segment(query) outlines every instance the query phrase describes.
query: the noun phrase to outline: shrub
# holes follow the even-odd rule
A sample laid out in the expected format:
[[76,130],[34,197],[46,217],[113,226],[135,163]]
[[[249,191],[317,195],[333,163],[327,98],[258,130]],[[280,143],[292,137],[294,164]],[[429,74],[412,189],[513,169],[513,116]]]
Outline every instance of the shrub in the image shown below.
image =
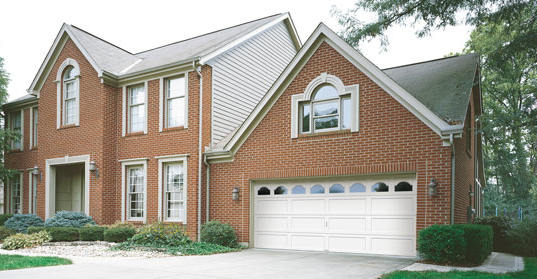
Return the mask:
[[33,247],[40,245],[45,242],[51,241],[51,237],[46,230],[41,232],[30,234],[17,234],[7,237],[2,245],[2,249],[10,250]]
[[479,265],[490,255],[492,251],[493,241],[493,231],[491,226],[487,225],[463,224],[454,225],[455,228],[461,229],[464,233],[464,237],[466,244],[465,250],[464,257],[465,262],[475,265]]
[[418,243],[418,251],[421,257],[425,259],[441,263],[446,263],[457,262],[464,258],[464,254],[466,245],[466,241],[464,237],[464,231],[453,226],[439,225],[433,225],[433,226],[423,229],[419,232]]
[[218,221],[211,221],[206,223],[202,226],[201,231],[200,237],[202,242],[205,242],[217,244],[228,247],[234,248],[238,246],[237,239],[235,231],[231,225],[227,224],[223,224]]
[[31,214],[15,214],[14,216],[10,218],[5,222],[4,226],[16,232],[21,233],[27,233],[27,228],[31,226],[41,226],[44,224],[43,220],[39,217],[35,215]]
[[127,240],[133,236],[136,232],[137,231],[133,228],[125,227],[114,227],[116,228],[111,228],[107,229],[104,233],[104,237],[105,241],[112,242],[123,242]]
[[137,228],[134,224],[126,222],[116,221],[114,224],[110,225],[103,225],[103,227],[108,228],[131,228],[136,230]]
[[79,240],[79,229],[74,227],[49,227],[45,229],[50,235],[52,238],[51,242],[52,241],[56,242],[63,241],[75,241]]
[[28,227],[27,230],[28,234],[35,233],[45,230],[46,230],[46,227],[42,226],[30,226],[32,227]]
[[63,211],[59,211],[52,217],[46,220],[45,225],[47,227],[76,227],[80,228],[88,224],[92,225],[96,224],[91,217],[89,217],[83,213],[79,212]]
[[86,226],[79,229],[80,239],[80,240],[85,241],[100,241],[104,240],[104,233],[105,229],[104,227],[96,226]]
[[9,218],[13,217],[13,214],[0,214],[0,226],[4,226],[4,224]]
[[514,224],[513,219],[505,216],[486,216],[484,217],[478,217],[474,219],[474,224],[488,225],[492,226],[493,232],[493,251],[504,252],[508,252],[510,248],[508,233]]
[[12,230],[3,226],[0,226],[0,242],[2,241],[9,236],[10,236],[16,233]]
[[150,246],[156,247],[173,246],[179,246],[191,242],[190,239],[186,233],[185,228],[176,224],[165,224],[159,222],[151,225],[147,225],[141,228],[137,234],[132,237],[129,241],[131,245]]
[[537,256],[537,219],[527,219],[520,222],[515,223],[511,230],[508,233],[509,241],[512,245],[511,252],[522,256],[535,257]]

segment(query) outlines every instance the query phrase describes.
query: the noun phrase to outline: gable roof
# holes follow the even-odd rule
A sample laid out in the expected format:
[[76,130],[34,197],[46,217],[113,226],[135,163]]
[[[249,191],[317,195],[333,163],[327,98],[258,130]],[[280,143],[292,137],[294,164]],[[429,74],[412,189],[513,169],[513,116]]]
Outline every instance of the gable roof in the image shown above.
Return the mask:
[[[447,140],[455,134],[460,135],[462,131],[462,125],[451,125],[435,113],[431,109],[421,102],[415,96],[422,96],[417,93],[411,94],[384,72],[366,58],[358,51],[350,46],[333,31],[321,22],[319,25],[273,85],[244,122],[226,141],[221,141],[217,146],[213,146],[206,154],[208,159],[218,161],[225,161],[232,160],[235,153],[249,136],[302,68],[322,42],[326,42],[335,49],[354,65],[412,113],[440,136],[443,140]],[[402,81],[410,79],[407,75],[399,74],[398,78]],[[410,85],[406,84],[407,88],[412,89]],[[390,72],[395,76],[395,71]]]
[[50,71],[51,64],[57,57],[67,38],[71,38],[101,78],[104,75],[119,78],[131,76],[169,66],[199,60],[201,64],[280,22],[285,21],[297,48],[300,48],[301,44],[291,19],[289,13],[281,13],[223,29],[149,50],[134,54],[89,33],[77,27],[67,24],[63,25],[31,85],[27,92],[34,94],[38,92],[43,81],[43,76],[47,76]]
[[382,70],[386,74],[413,96],[446,122],[451,123],[464,123],[467,107],[471,94],[472,87],[474,86],[474,79],[479,63],[479,54],[466,54],[468,55],[456,56],[395,67]]

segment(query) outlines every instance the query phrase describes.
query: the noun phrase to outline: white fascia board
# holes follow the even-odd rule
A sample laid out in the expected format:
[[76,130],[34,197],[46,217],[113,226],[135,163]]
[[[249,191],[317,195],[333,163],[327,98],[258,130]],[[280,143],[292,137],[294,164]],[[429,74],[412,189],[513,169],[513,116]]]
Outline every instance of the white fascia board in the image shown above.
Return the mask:
[[[201,57],[200,58],[199,63],[203,65],[207,63],[210,60],[244,42],[262,32],[270,28],[276,24],[282,21],[282,20],[289,19],[289,13],[285,13],[272,21],[266,24],[231,42]],[[296,36],[296,29],[294,34]]]
[[29,89],[26,91],[31,94],[37,95],[41,88],[36,88],[42,75],[45,74],[45,80],[49,73],[50,73],[51,67],[46,68],[51,62],[54,63],[59,53],[63,47],[66,41],[66,38],[64,38],[64,34],[67,34],[83,54],[97,72],[99,77],[103,76],[102,75],[102,70],[93,59],[74,35],[70,28],[68,24],[64,23],[61,28],[52,45],[48,52],[46,57],[39,69]]

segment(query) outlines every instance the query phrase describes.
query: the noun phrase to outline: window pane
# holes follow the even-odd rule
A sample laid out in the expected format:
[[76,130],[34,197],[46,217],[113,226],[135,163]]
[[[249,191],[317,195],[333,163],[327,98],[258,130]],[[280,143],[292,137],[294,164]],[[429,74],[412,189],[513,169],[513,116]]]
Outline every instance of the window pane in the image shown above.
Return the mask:
[[286,187],[282,186],[279,186],[275,189],[274,194],[277,195],[287,194],[287,190]]
[[76,112],[77,110],[76,99],[70,99],[65,101],[65,123],[63,124],[74,124],[76,120]]
[[135,87],[129,88],[130,105],[142,104],[145,103],[145,93],[144,86],[137,86],[139,87]]
[[338,117],[336,116],[333,116],[329,117],[319,118],[315,119],[315,129],[317,130],[333,128],[337,128],[338,126]]
[[294,186],[292,190],[292,194],[305,194],[306,192],[305,188],[304,187],[300,185],[295,185],[297,186]]
[[38,110],[39,109],[35,108],[33,110],[33,124],[32,139],[33,141],[32,146],[35,147],[37,146],[38,140],[38,131],[37,133],[38,127]]
[[389,186],[386,184],[382,182],[376,182],[372,187],[372,192],[388,192],[389,190]]
[[171,98],[175,97],[184,96],[185,94],[185,78],[183,77],[179,77],[181,78],[177,78],[169,79],[167,81],[167,98]]
[[342,101],[341,108],[342,112],[341,113],[342,119],[341,123],[342,127],[342,129],[349,129],[351,126],[351,119],[352,115],[351,106],[351,99],[349,98],[344,98],[340,101]]
[[338,112],[338,102],[337,100],[335,101],[326,102],[320,103],[315,103],[314,106],[314,115],[316,116],[320,116],[337,114]]
[[310,189],[310,193],[313,194],[324,194],[325,191],[323,186],[319,185],[315,185]]
[[181,97],[182,98],[169,99],[167,104],[168,108],[167,117],[168,115],[168,127],[171,127],[184,126],[185,110],[185,98]]
[[366,189],[364,185],[360,183],[356,183],[354,184],[350,187],[350,191],[351,193],[356,192],[366,192]]
[[332,185],[329,189],[329,193],[343,193],[345,192],[345,188],[340,184],[336,184]]
[[301,117],[302,125],[301,123],[302,132],[309,132],[310,130],[310,104],[304,104],[302,105],[301,106]]
[[66,69],[64,75],[64,79],[66,80],[71,79],[75,77],[75,72],[73,67],[70,67]]
[[144,130],[145,112],[145,105],[139,105],[135,106],[130,107],[130,132],[139,132]]
[[258,195],[270,195],[270,190],[266,187],[261,187],[258,191]]
[[395,187],[395,192],[401,192],[408,191],[412,191],[412,187],[413,188],[411,184],[407,182],[403,181],[404,182],[399,182]]
[[127,169],[128,181],[128,194],[129,216],[132,217],[143,217],[144,213],[144,192],[145,188],[143,176],[143,167],[131,167]]
[[315,94],[314,99],[315,100],[329,99],[333,98],[337,98],[338,96],[337,90],[332,86],[328,85],[321,85]]
[[76,93],[75,82],[73,81],[71,82],[69,82],[65,83],[65,99],[77,98],[76,97]]
[[[12,130],[17,133],[20,134],[22,133],[22,129],[21,125],[22,125],[21,119],[21,115],[20,111],[11,114],[12,124]],[[21,149],[21,138],[20,138],[13,140],[13,144],[12,148],[15,149]]]

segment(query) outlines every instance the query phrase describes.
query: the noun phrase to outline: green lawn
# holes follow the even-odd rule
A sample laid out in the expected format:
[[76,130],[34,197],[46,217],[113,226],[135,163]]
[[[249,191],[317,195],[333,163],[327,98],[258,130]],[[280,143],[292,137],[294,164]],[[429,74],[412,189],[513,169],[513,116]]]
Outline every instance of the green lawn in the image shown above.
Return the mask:
[[460,279],[464,278],[479,279],[508,279],[512,278],[519,279],[532,279],[537,278],[537,258],[525,258],[525,267],[524,271],[515,273],[501,274],[495,274],[479,272],[466,272],[456,271],[446,272],[424,271],[419,272],[405,271],[398,271],[387,274],[381,278],[391,279],[424,278],[429,278],[434,279],[439,278]]
[[52,266],[61,265],[72,264],[72,260],[56,257],[36,257],[30,256],[12,255],[8,255],[0,254],[0,270],[6,270],[27,268],[34,267]]

